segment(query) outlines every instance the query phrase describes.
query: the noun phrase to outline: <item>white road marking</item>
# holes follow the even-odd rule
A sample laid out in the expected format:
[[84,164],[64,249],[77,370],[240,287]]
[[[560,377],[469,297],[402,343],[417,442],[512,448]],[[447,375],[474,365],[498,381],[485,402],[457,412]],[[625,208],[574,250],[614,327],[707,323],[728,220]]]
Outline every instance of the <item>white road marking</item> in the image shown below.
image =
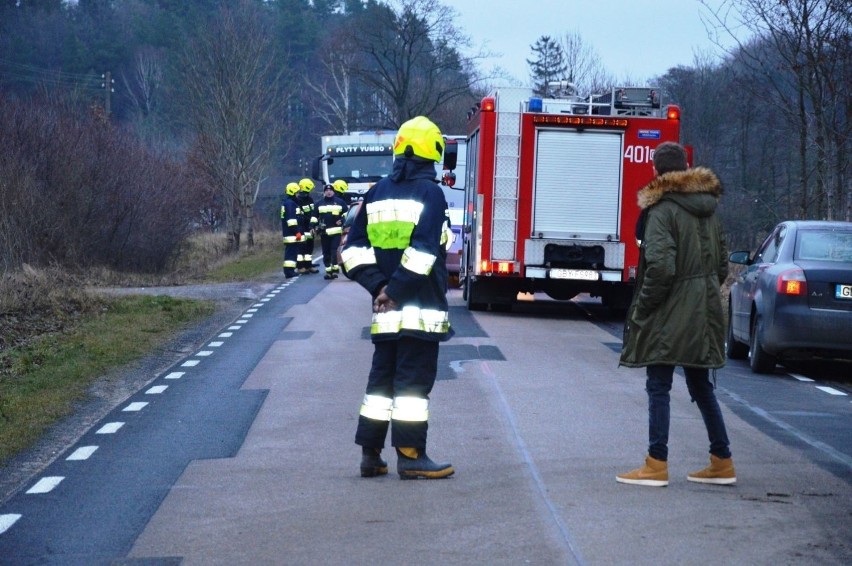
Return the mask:
[[839,396],[847,396],[847,393],[844,392],[831,387],[825,386],[816,386],[816,388],[832,395]]
[[216,348],[221,346],[225,343],[222,341],[215,341],[208,344],[208,347]]
[[258,308],[256,307],[261,307],[265,305],[261,303],[257,303],[251,306]]
[[245,313],[247,314],[243,314],[241,318],[243,318],[247,319],[253,317],[254,315],[250,313]]
[[207,357],[213,354],[213,352],[208,350],[204,350],[197,352],[196,355],[202,357]]
[[226,332],[219,334],[218,337],[223,338],[227,338],[233,336],[233,333],[231,332]]
[[48,493],[60,484],[65,478],[61,476],[47,476],[38,481],[35,485],[28,490],[25,494],[41,494]]
[[200,362],[200,360],[188,360],[181,364],[182,367],[192,367],[197,366]]
[[241,326],[232,326],[228,327],[228,330],[237,330],[241,329]]
[[255,313],[260,309],[254,308],[246,310],[249,313]]
[[167,385],[157,385],[159,386],[154,386],[147,390],[145,394],[160,394],[164,392],[168,387]]
[[87,460],[98,448],[98,446],[85,446],[79,448],[66,458],[66,460],[71,461],[78,461]]
[[813,382],[814,380],[810,378],[796,374],[795,374],[790,373],[791,377],[803,382]]
[[17,514],[5,514],[0,516],[0,534],[4,533],[7,530],[13,526],[23,515]]
[[184,372],[172,372],[164,377],[166,378],[164,379],[179,379],[186,373]]
[[148,403],[146,402],[133,402],[126,407],[121,411],[126,412],[137,412],[142,410]]
[[238,324],[245,324],[249,322],[249,320],[247,319],[240,319],[235,322]]
[[112,434],[117,432],[125,423],[123,422],[114,422],[106,424],[94,434]]
[[270,301],[272,299],[268,298],[263,298],[265,299],[261,299],[261,302],[265,303]]

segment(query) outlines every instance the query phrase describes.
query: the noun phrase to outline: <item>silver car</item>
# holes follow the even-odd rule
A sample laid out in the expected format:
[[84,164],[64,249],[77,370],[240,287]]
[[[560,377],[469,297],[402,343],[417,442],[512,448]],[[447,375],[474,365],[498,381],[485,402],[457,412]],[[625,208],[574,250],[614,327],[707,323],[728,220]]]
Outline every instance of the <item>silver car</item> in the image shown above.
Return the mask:
[[787,221],[778,224],[752,257],[746,250],[732,253],[729,258],[732,263],[746,266],[731,288],[727,344],[727,356],[733,359],[749,359],[751,369],[757,373],[771,373],[779,360],[823,358],[834,359],[852,359],[852,222],[802,221]]

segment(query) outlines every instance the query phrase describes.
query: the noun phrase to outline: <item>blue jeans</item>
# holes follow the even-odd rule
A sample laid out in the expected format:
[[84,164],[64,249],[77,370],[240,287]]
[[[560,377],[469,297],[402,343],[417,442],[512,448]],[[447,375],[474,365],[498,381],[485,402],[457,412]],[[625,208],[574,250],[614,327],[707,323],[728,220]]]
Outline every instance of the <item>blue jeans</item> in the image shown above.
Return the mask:
[[[666,461],[668,452],[668,440],[670,421],[670,392],[673,380],[674,366],[652,365],[646,368],[646,390],[649,402],[649,455],[657,460]],[[687,387],[691,398],[698,406],[706,428],[710,445],[710,453],[720,458],[730,458],[731,454],[724,420],[714,392],[714,385],[709,381],[709,369],[684,367]]]

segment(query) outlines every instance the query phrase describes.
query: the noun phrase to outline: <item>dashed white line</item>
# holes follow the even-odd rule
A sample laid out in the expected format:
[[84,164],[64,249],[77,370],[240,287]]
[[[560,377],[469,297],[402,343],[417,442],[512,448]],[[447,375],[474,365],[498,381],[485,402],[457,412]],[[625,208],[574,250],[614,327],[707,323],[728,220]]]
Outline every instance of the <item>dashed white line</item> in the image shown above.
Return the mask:
[[154,386],[147,390],[146,393],[151,395],[154,394],[160,394],[164,392],[168,387],[167,385],[157,385],[159,386]]
[[48,493],[60,484],[65,478],[61,476],[47,476],[38,481],[35,485],[28,490],[25,494],[41,494]]
[[271,299],[269,298],[264,298],[260,300],[262,301],[260,302],[265,303],[271,301]]
[[137,412],[142,410],[148,403],[146,402],[133,402],[126,407],[121,411],[126,412]]
[[192,367],[197,366],[200,362],[200,360],[188,360],[181,364],[182,367]]
[[223,332],[218,335],[218,337],[223,338],[227,338],[233,336],[233,333],[231,332]]
[[255,313],[260,309],[254,308],[246,310],[249,313]]
[[797,380],[804,382],[813,382],[814,380],[810,378],[796,374],[791,374],[790,375]]
[[165,379],[179,379],[186,373],[184,372],[172,372],[165,376]]
[[208,350],[204,350],[197,352],[196,355],[202,357],[207,357],[213,354],[213,352]]
[[215,342],[210,342],[208,345],[208,347],[216,348],[221,346],[225,343],[222,341],[213,341]]
[[228,330],[237,330],[241,329],[241,326],[232,326],[228,327]]
[[248,319],[248,318],[252,318],[254,315],[251,313],[245,313],[247,314],[243,314],[241,318]]
[[113,422],[106,424],[98,430],[95,434],[112,434],[117,432],[125,423],[123,422]]
[[816,388],[832,395],[839,396],[847,396],[847,393],[844,392],[831,387],[825,386],[816,386]]
[[13,526],[23,515],[17,514],[4,514],[0,516],[0,534],[4,533],[7,530]]
[[66,458],[66,460],[71,461],[79,461],[86,460],[93,455],[98,448],[98,446],[85,446],[79,448]]
[[239,324],[245,324],[249,322],[249,320],[247,319],[240,319],[236,321]]
[[257,303],[251,306],[258,308],[256,307],[261,307],[265,305],[261,303]]

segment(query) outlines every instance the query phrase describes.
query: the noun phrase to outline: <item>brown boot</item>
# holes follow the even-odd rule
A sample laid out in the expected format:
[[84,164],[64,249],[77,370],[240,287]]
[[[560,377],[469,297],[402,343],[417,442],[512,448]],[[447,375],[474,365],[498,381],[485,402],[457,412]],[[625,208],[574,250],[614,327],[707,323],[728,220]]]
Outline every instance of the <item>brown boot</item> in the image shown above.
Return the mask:
[[645,460],[645,465],[629,472],[616,475],[617,482],[629,484],[659,487],[663,487],[668,485],[668,475],[667,462],[656,459],[648,455]]
[[689,481],[708,484],[727,485],[736,483],[736,476],[732,458],[720,458],[711,454],[709,466],[701,470],[689,473],[687,477]]

